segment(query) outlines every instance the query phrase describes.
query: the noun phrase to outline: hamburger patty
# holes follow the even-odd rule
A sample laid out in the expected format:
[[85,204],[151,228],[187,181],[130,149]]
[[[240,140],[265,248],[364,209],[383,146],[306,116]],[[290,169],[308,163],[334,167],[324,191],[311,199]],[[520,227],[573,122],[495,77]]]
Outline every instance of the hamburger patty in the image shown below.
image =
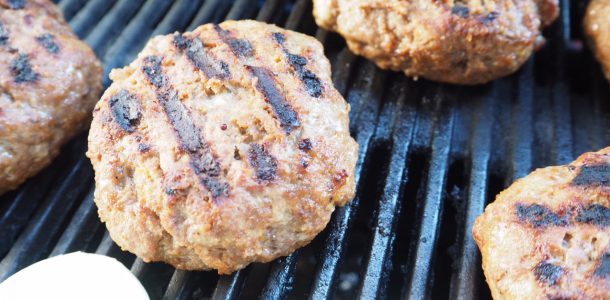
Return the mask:
[[483,1],[475,0],[457,1],[399,0],[314,0],[314,14],[317,24],[326,29],[338,32],[345,38],[350,50],[375,62],[380,68],[401,71],[410,76],[457,84],[481,84],[513,73],[528,59],[535,48],[544,42],[540,30],[553,22],[558,17],[558,0],[525,0],[519,1],[505,0]]
[[58,153],[61,145],[88,126],[91,112],[101,91],[102,73],[101,65],[90,48],[73,34],[56,6],[47,0],[2,0],[0,4],[0,194],[15,188],[29,177],[34,175],[47,165]]
[[602,65],[606,77],[610,80],[610,0],[591,0],[587,9],[584,21],[585,32],[588,37],[589,44],[596,57]]
[[477,219],[474,228],[474,237],[482,253],[483,268],[494,299],[610,299],[610,147],[597,152],[584,154],[571,164],[540,169],[521,179],[497,196],[497,200],[487,207],[484,214]]
[[146,261],[164,261],[182,269],[217,269],[219,273],[230,273],[252,262],[266,262],[288,254],[312,240],[326,225],[336,205],[344,205],[354,197],[354,172],[358,146],[348,133],[348,104],[334,88],[330,76],[330,65],[319,42],[308,36],[254,21],[228,21],[218,25],[206,24],[191,32],[154,37],[130,66],[110,72],[113,82],[95,108],[88,153],[94,167],[96,179],[95,202],[113,240],[124,249],[131,251]]

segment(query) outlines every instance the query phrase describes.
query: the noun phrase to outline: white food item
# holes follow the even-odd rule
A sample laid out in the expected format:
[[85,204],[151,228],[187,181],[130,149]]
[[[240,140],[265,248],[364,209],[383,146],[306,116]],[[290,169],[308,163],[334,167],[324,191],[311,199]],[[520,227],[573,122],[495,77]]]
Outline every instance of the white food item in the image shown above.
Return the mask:
[[128,269],[115,259],[101,255],[75,252],[69,254],[53,257],[36,263],[18,272],[0,284],[0,299],[5,300],[55,299],[68,300],[96,299],[105,300],[109,299],[150,300],[144,288]]

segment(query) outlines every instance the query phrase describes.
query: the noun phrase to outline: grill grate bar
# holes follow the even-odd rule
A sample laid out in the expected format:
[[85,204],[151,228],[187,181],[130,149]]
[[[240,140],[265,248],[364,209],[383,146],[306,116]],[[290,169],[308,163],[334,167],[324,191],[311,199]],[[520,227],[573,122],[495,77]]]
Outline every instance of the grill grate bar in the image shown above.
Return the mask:
[[[400,192],[402,180],[406,173],[407,154],[411,145],[411,140],[415,115],[415,111],[405,109],[404,104],[407,97],[412,96],[408,94],[406,88],[408,84],[406,79],[393,86],[395,91],[391,97],[398,98],[397,103],[387,102],[385,107],[386,113],[382,112],[382,120],[394,120],[390,144],[392,148],[390,156],[388,173],[386,176],[382,194],[379,201],[379,209],[373,227],[373,236],[371,246],[367,255],[368,259],[365,265],[365,271],[359,293],[359,299],[370,299],[379,297],[383,291],[390,271],[387,266],[388,259],[392,256],[392,242],[395,238],[396,232],[395,228],[400,214]],[[383,131],[383,127],[379,126],[376,131]]]
[[190,276],[190,272],[181,270],[176,270],[173,274],[164,295],[162,299],[170,300],[179,299],[184,289],[185,285],[184,283],[188,280]]
[[135,260],[135,256],[128,252],[122,251],[119,246],[114,243],[109,234],[106,230],[102,239],[100,243],[96,249],[95,248],[95,253],[112,257],[117,259],[127,267],[131,266]]
[[44,198],[45,194],[49,189],[59,170],[60,162],[63,157],[61,157],[42,173],[25,183],[23,187],[19,190],[14,198],[2,198],[0,201],[11,201],[9,206],[0,219],[0,240],[3,241],[0,245],[0,258],[2,258],[10,249],[23,229],[27,224],[31,217],[36,211]]
[[534,88],[533,84],[534,80],[534,58],[531,58],[524,66],[518,77],[518,92],[515,107],[513,113],[513,119],[514,129],[512,133],[513,137],[513,145],[511,156],[512,156],[510,181],[526,176],[532,168],[532,149],[534,139],[533,132],[533,116]]
[[82,193],[92,179],[93,174],[91,169],[86,167],[89,163],[85,157],[81,157],[72,169],[70,173],[57,189],[50,193],[49,197],[42,203],[41,208],[31,220],[27,227],[14,244],[12,248],[0,263],[0,282],[20,269],[37,261],[45,257],[45,252],[61,231],[62,224],[69,214],[77,199],[81,199]]
[[75,14],[88,2],[85,0],[64,0],[59,3],[58,7],[62,12],[66,21],[70,21]]
[[[552,164],[566,164],[570,162],[574,159],[573,154],[573,144],[571,123],[572,123],[571,101],[566,82],[563,44],[558,47],[554,47],[557,52],[556,54],[554,75],[555,74],[551,97],[553,102],[552,106],[553,114],[553,121],[555,129],[553,143],[554,147],[553,151],[555,156]],[[569,17],[569,11],[561,13],[563,14],[568,13]],[[560,34],[565,30],[559,30]]]
[[70,24],[75,34],[81,38],[85,37],[94,27],[101,18],[105,14],[114,6],[117,0],[91,0],[77,13],[70,20]]
[[[355,55],[345,48],[338,54],[338,55],[333,66],[333,72],[332,77],[333,83],[338,91],[342,96],[347,94],[350,77],[353,71],[356,59]],[[350,122],[350,128],[353,128],[353,122]]]
[[246,268],[238,271],[230,275],[224,276],[220,276],[216,288],[212,297],[213,300],[229,300],[238,299],[240,291],[244,284],[247,275],[251,267]]
[[[323,245],[311,290],[310,299],[330,299],[333,295],[333,289],[338,274],[338,270],[347,249],[347,237],[359,206],[361,189],[361,175],[369,153],[370,143],[374,134],[377,111],[373,109],[368,111],[360,118],[350,117],[350,125],[352,133],[359,146],[359,155],[354,174],[358,191],[352,202],[343,207],[336,210],[327,227],[329,233]],[[379,72],[373,67],[371,63],[367,63],[360,71],[354,87],[347,96],[347,100],[352,104],[364,98],[373,98],[374,88],[381,86],[378,80],[374,86],[373,80],[366,80],[366,76],[377,77]],[[344,50],[343,52],[345,63],[339,64],[342,69],[336,69],[335,76],[333,80],[342,95],[346,89],[349,76],[349,69],[351,69],[353,56]],[[364,91],[363,95],[355,91]],[[354,108],[350,113],[355,112]],[[374,89],[379,92],[379,88]]]
[[145,271],[144,270],[146,267],[146,263],[140,258],[136,258],[132,265],[130,270],[135,277],[139,279],[140,279]]
[[273,264],[270,272],[268,276],[269,279],[261,295],[261,299],[274,300],[286,299],[288,294],[291,290],[295,279],[295,275],[294,273],[298,256],[299,256],[300,250],[296,250],[295,252],[288,256],[276,260]]
[[50,257],[83,249],[91,250],[93,249],[89,249],[94,241],[99,242],[100,234],[103,233],[102,229],[102,225],[99,221],[96,207],[93,201],[94,188],[92,183],[89,192],[72,218],[71,222],[67,227],[51,253]]
[[453,107],[448,107],[451,103],[453,99],[452,95],[447,90],[445,86],[440,86],[434,101],[440,120],[437,122],[432,143],[431,156],[426,185],[425,198],[419,233],[416,238],[417,242],[415,249],[413,268],[411,277],[406,294],[408,299],[423,299],[429,296],[428,290],[430,279],[430,273],[438,235],[440,214],[442,207],[443,191],[445,187],[449,161],[449,155],[451,144],[451,137],[453,132],[454,116]]
[[256,20],[268,22],[272,19],[273,14],[276,10],[277,9],[280,2],[280,0],[269,0],[267,1],[266,1],[256,17]]
[[[172,2],[161,0],[152,0],[146,2],[133,19],[125,28],[115,42],[109,49],[104,57],[104,74],[108,74],[112,69],[126,65],[135,57],[136,51],[141,49],[148,39],[153,30],[153,26],[158,23],[165,14]],[[107,75],[104,79],[104,86],[109,86],[111,82]]]
[[199,1],[183,0],[175,1],[173,5],[167,14],[161,22],[153,32],[152,35],[154,36],[158,35],[167,34],[177,30],[183,30],[189,23],[194,16],[201,4]]
[[493,93],[488,101],[481,101],[479,106],[474,114],[479,117],[476,123],[473,133],[471,150],[470,175],[467,189],[468,193],[467,204],[465,215],[465,221],[463,225],[460,244],[462,245],[460,255],[461,259],[458,262],[458,270],[452,279],[451,299],[475,299],[477,294],[480,281],[478,277],[478,272],[480,268],[480,261],[479,252],[471,232],[476,218],[482,213],[485,206],[487,195],[489,171],[489,165],[491,153],[491,142],[492,130],[495,113],[495,107],[498,101],[509,100],[498,94],[500,89],[496,87],[496,93]]
[[103,57],[107,50],[113,43],[115,39],[120,33],[131,18],[143,4],[144,0],[120,0],[101,20],[96,26],[95,30],[86,38],[86,42],[93,48],[98,57]]
[[294,6],[291,13],[290,14],[288,19],[285,24],[284,28],[291,30],[297,30],[297,29],[303,18],[304,14],[308,7],[311,2],[312,1],[304,0],[298,0],[298,1]]
[[233,5],[229,12],[228,13],[225,18],[225,20],[235,20],[239,19],[248,18],[249,13],[253,12],[252,11],[248,12],[248,8],[252,8],[252,4],[251,0],[237,0]]
[[106,231],[102,239],[95,252],[96,253],[110,256],[110,254],[114,245],[115,245],[110,236],[108,232],[109,231]]
[[220,0],[208,0],[204,2],[202,7],[196,15],[191,23],[187,28],[187,31],[192,31],[197,27],[203,24],[210,22],[218,23],[222,20],[230,6],[232,1]]
[[163,295],[166,283],[170,280],[174,272],[174,268],[164,263],[145,263],[141,258],[137,258],[132,265],[131,270],[132,274],[141,282],[151,299],[160,299]]

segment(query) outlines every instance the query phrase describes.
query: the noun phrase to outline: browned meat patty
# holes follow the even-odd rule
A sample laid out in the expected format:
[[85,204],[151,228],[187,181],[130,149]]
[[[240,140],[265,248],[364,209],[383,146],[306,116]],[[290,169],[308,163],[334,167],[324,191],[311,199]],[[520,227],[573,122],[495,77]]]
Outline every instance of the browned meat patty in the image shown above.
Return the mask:
[[420,77],[443,82],[468,85],[485,83],[515,72],[530,56],[534,49],[544,42],[540,30],[555,20],[559,12],[557,0],[497,0],[491,1],[471,0],[459,1],[401,0],[314,0],[314,16],[318,25],[326,29],[338,32],[345,38],[350,49],[354,52],[374,61],[380,68],[402,71],[409,76]]
[[61,145],[77,133],[88,127],[91,112],[101,91],[102,77],[101,65],[90,48],[75,36],[57,8],[52,2],[45,0],[1,0],[0,5],[0,194],[15,188],[29,177],[35,174],[48,164],[58,153]]
[[89,142],[89,156],[95,169],[96,183],[95,200],[112,238],[124,249],[131,251],[146,261],[164,261],[182,269],[217,269],[219,273],[229,273],[242,268],[252,262],[266,262],[288,254],[311,241],[326,225],[336,205],[344,205],[354,197],[354,171],[358,148],[348,131],[348,105],[332,85],[329,61],[325,58],[321,44],[312,37],[254,21],[230,21],[217,25],[207,24],[191,32],[155,37],[129,66],[111,72],[113,82],[96,106]]
[[570,165],[549,167],[537,170],[516,182],[506,190],[502,192],[477,220],[474,227],[474,236],[482,253],[483,268],[494,299],[610,299],[610,147],[597,152],[583,154]]
[[608,80],[610,80],[610,0],[591,0],[587,9],[584,21],[585,32],[588,37],[589,43],[595,55],[602,65],[603,69]]

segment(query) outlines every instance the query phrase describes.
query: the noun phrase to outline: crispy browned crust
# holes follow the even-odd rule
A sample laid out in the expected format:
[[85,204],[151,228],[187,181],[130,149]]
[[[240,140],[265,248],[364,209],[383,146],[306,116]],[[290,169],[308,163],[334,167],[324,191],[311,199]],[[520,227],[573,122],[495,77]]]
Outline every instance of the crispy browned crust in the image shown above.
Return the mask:
[[558,15],[558,0],[528,0],[518,1],[508,0],[484,1],[450,1],[408,0],[402,1],[372,0],[314,0],[314,14],[317,24],[326,29],[338,32],[345,38],[351,51],[374,61],[380,68],[401,71],[410,76],[457,84],[481,84],[513,73],[528,59],[535,48],[544,41],[540,30],[554,21]]
[[89,155],[96,173],[95,201],[112,237],[121,247],[134,253],[146,261],[164,261],[182,269],[217,269],[219,273],[230,273],[252,262],[265,262],[288,254],[312,240],[326,225],[335,206],[347,203],[354,195],[354,172],[358,146],[348,133],[349,106],[333,86],[330,76],[330,64],[324,56],[322,45],[312,37],[254,21],[228,21],[218,25],[203,25],[192,32],[156,37],[151,40],[133,63],[111,73],[112,84],[97,104],[89,137]]
[[497,199],[487,207],[484,214],[477,219],[473,231],[474,237],[482,253],[483,268],[494,299],[610,299],[610,147],[597,152],[585,153],[570,165],[549,167],[537,170],[516,182],[510,187],[498,195]]
[[76,134],[88,127],[91,111],[101,91],[102,69],[92,50],[84,43],[76,38],[55,5],[46,0],[2,0],[0,4],[0,193],[13,189],[47,165],[57,155],[61,145]]
[[587,9],[584,21],[584,27],[586,35],[587,35],[589,44],[596,57],[601,64],[607,78],[610,80],[610,0],[591,0]]

